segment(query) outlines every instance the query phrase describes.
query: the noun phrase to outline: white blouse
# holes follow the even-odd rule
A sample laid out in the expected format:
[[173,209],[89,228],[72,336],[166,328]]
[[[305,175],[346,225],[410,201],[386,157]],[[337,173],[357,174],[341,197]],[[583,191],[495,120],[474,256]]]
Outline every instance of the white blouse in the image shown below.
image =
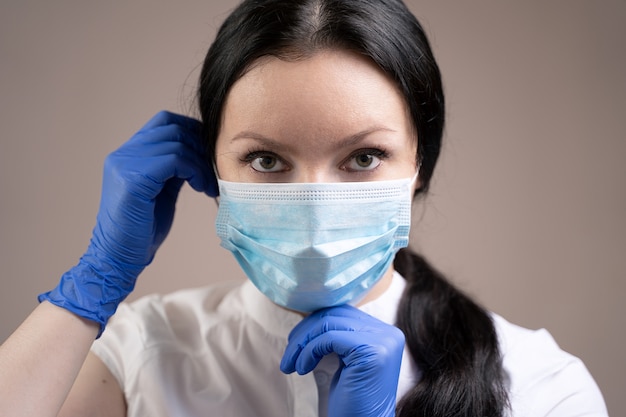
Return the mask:
[[[129,417],[166,416],[186,417],[212,415],[221,416],[283,416],[304,417],[325,416],[330,382],[338,364],[336,357],[327,356],[312,373],[303,376],[296,374],[286,375],[278,370],[289,332],[302,318],[273,304],[247,280],[244,284],[236,283],[180,291],[164,296],[155,295],[144,297],[130,304],[122,304],[102,335],[91,349],[107,365],[125,393]],[[512,416],[608,416],[603,398],[595,382],[580,360],[561,350],[546,330],[531,331],[511,324],[494,314],[493,318],[500,341],[504,368],[508,375]],[[389,325],[395,323],[397,307],[406,281],[396,273],[390,288],[379,298],[359,308]],[[398,386],[398,400],[419,380],[420,373],[405,349]]]

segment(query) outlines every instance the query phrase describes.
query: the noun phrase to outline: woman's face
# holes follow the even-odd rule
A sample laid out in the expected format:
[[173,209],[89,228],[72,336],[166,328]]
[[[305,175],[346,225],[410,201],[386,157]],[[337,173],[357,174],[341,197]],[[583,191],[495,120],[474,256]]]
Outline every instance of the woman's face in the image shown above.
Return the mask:
[[347,51],[330,50],[318,53],[304,60],[286,61],[272,57],[262,58],[241,78],[233,85],[225,103],[222,125],[216,144],[216,163],[220,179],[237,182],[325,182],[370,181],[407,178],[415,175],[417,140],[403,98],[391,80],[368,59]]

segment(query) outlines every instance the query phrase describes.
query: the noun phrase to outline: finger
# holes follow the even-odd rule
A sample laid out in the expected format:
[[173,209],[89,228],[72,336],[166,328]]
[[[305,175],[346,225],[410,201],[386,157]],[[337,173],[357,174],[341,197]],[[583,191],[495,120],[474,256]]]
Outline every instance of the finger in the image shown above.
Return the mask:
[[154,207],[154,218],[156,222],[153,231],[153,242],[158,248],[169,233],[174,217],[176,203],[181,188],[185,180],[174,178],[168,181],[167,181],[161,193],[156,197]]
[[327,332],[313,339],[304,347],[296,358],[295,363],[295,370],[298,374],[302,375],[312,371],[318,364],[323,357],[331,353],[336,353],[344,363],[344,365],[349,366],[354,358],[371,355],[373,359],[375,353],[378,347],[374,336],[370,333],[353,332],[336,330]]
[[153,116],[139,131],[139,132],[151,130],[158,127],[175,124],[191,130],[198,130],[201,126],[201,122],[193,118],[178,114],[167,111],[160,111]]
[[141,146],[145,144],[149,144],[163,142],[178,142],[183,143],[196,151],[202,157],[206,158],[205,144],[203,142],[201,134],[201,126],[200,122],[194,120],[185,125],[174,123],[156,126],[149,129],[143,129],[138,132],[119,149],[123,152],[134,150],[136,146]]
[[318,310],[314,312],[305,318],[305,320],[310,318],[316,321],[316,318],[331,317],[351,317],[355,319],[364,320],[371,320],[369,319],[378,320],[373,317],[353,306],[346,304],[337,306],[329,307]]
[[161,169],[153,172],[155,181],[161,181],[164,183],[174,178],[182,179],[188,182],[193,189],[199,192],[203,192],[210,193],[210,177],[212,170],[202,161],[198,161],[196,155],[174,155],[170,154],[162,157],[157,158],[163,159],[164,163]]
[[121,175],[127,184],[127,188],[130,192],[147,201],[153,200],[163,189],[166,182],[174,178],[178,178],[187,181],[194,190],[210,194],[216,187],[211,184],[212,170],[194,153],[182,152],[178,154],[167,154],[144,158],[131,157],[113,161],[117,165],[117,169],[124,171]]
[[358,366],[363,372],[369,370],[374,372],[395,364],[399,365],[397,359],[402,357],[404,345],[404,335],[399,329],[387,325],[383,328],[378,328],[376,332],[368,331],[358,331],[358,332],[339,330],[328,331],[309,341],[301,350],[295,359],[295,371],[302,375],[314,369],[322,358],[331,353],[336,353],[346,367]]
[[356,316],[360,316],[359,312],[356,308],[349,306],[336,306],[319,310],[303,318],[291,331],[288,338],[289,343],[287,347],[287,354],[291,350],[295,350],[299,345],[303,345],[307,343],[309,339],[318,335],[328,329],[329,321],[332,321],[334,317],[343,317],[351,315]]
[[313,314],[305,318],[293,329],[289,337],[289,341],[281,362],[281,370],[286,373],[290,373],[295,371],[295,364],[298,357],[301,353],[313,340],[326,333],[334,331],[340,331],[350,333],[360,332],[377,333],[382,333],[389,326],[366,314],[352,307],[347,308],[340,308],[335,307]]
[[191,186],[198,191],[203,192],[212,197],[217,196],[218,192],[217,180],[214,171],[203,153],[198,152],[198,140],[190,139],[189,134],[177,125],[169,125],[156,128],[151,132],[137,135],[112,154],[109,156],[113,159],[120,158],[142,158],[151,157],[169,154],[177,154],[194,161],[202,172],[206,182],[206,187],[199,188],[194,184]]
[[[210,158],[206,153],[206,149],[201,136],[202,128],[201,122],[189,117],[164,111],[158,113],[135,135],[114,153],[115,155],[126,156],[136,155],[145,156],[155,156],[162,153],[177,152],[177,148],[173,144],[178,142],[186,145],[195,151],[208,167]],[[211,197],[216,197],[218,193],[218,183],[212,168],[208,168],[203,170],[206,182],[204,187],[200,187],[195,184],[190,183],[195,190],[205,193]],[[171,144],[163,147],[143,147],[149,144],[159,144],[157,143]]]
[[[387,324],[351,306],[345,305],[320,310],[303,319],[292,331],[289,336],[289,341],[281,362],[281,370],[287,374],[296,371],[296,362],[304,350],[319,337],[330,332],[343,332],[347,334],[356,334],[363,335],[370,340],[372,345],[384,343],[391,348],[404,345],[404,335],[398,328]],[[354,336],[355,339],[362,336]]]
[[298,338],[302,339],[303,335],[311,332],[313,328],[318,327],[317,334],[321,333],[324,329],[320,327],[325,326],[338,318],[344,318],[354,320],[351,325],[359,327],[371,323],[381,323],[376,319],[361,311],[354,307],[347,305],[340,305],[319,310],[306,317],[294,327],[289,336],[289,340]]

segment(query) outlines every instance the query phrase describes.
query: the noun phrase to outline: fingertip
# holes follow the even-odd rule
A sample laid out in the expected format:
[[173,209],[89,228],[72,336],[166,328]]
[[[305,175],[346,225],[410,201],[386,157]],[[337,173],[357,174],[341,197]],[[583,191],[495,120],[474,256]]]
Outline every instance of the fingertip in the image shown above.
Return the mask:
[[161,110],[154,115],[142,128],[142,130],[148,130],[162,126],[173,125],[178,125],[185,129],[198,134],[201,132],[202,124],[199,120],[180,114],[175,113],[165,110]]
[[161,110],[154,115],[142,128],[142,130],[152,129],[156,127],[166,125],[171,123],[169,122],[174,115],[174,114],[170,112],[165,110]]
[[292,361],[283,357],[281,361],[279,366],[281,371],[285,374],[290,374],[294,372],[295,370]]
[[316,355],[312,352],[306,354],[302,354],[297,357],[295,364],[295,371],[300,375],[304,375],[312,371],[318,364],[322,357]]
[[205,191],[206,194],[210,197],[215,198],[219,196],[219,189],[217,181],[214,174],[212,172],[208,181],[208,186]]
[[198,192],[203,193],[212,198],[216,198],[219,194],[216,179],[209,174],[205,175],[195,175],[188,178],[187,180],[189,184],[194,190]]

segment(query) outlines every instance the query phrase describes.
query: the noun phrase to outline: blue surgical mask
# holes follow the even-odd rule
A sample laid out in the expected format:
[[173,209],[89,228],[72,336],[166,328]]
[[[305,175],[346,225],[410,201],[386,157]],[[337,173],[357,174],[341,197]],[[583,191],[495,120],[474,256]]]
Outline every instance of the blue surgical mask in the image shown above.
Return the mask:
[[219,180],[220,201],[216,223],[217,234],[222,239],[222,246],[231,251],[249,278],[261,292],[278,305],[301,312],[311,312],[318,309],[343,304],[356,304],[380,280],[390,267],[397,251],[408,245],[412,192],[415,177],[407,179],[367,182],[309,183],[242,183]]

